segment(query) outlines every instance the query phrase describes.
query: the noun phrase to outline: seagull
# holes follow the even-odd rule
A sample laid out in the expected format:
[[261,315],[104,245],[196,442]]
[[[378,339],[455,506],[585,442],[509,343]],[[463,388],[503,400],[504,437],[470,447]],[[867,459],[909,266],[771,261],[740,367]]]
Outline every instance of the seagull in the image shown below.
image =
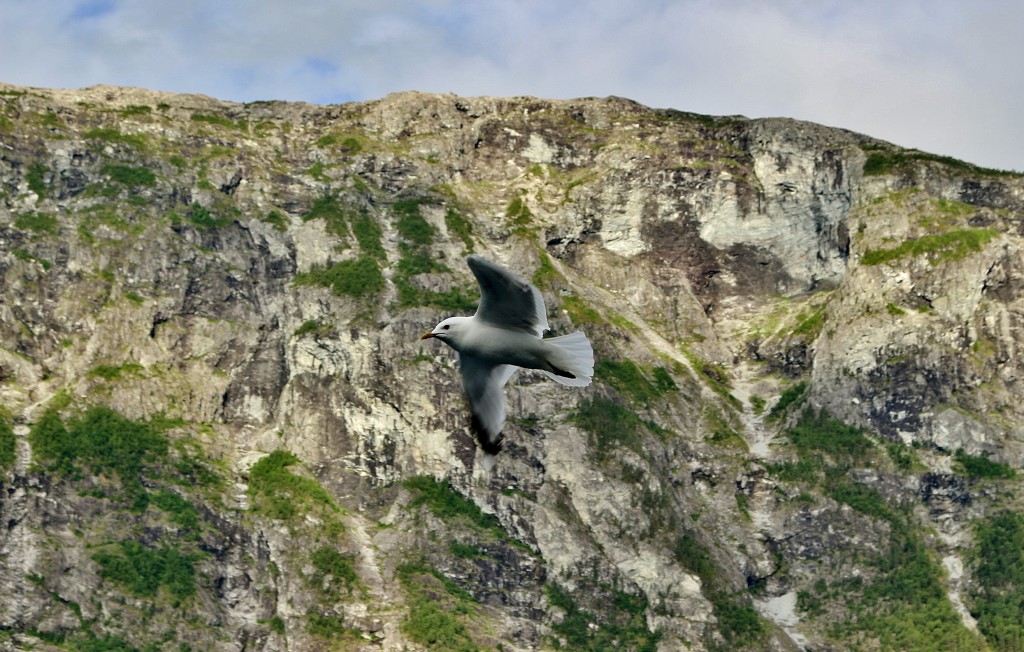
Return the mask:
[[504,386],[517,367],[536,369],[562,385],[584,387],[592,382],[594,359],[591,343],[582,331],[543,340],[542,334],[549,329],[543,297],[535,286],[478,255],[470,255],[465,261],[480,285],[481,298],[476,312],[472,317],[461,316],[449,317],[421,336],[421,340],[433,338],[442,341],[457,352],[463,389],[468,399],[471,415],[471,426],[484,453],[483,466],[487,472],[492,468],[501,449],[505,413]]

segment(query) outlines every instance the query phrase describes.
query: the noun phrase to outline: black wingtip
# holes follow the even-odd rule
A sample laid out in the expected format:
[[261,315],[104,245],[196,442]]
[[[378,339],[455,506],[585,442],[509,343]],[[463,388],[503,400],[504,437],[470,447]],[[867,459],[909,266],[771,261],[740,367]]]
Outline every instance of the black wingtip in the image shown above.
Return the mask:
[[497,455],[502,449],[503,437],[502,433],[497,433],[497,435],[492,437],[487,431],[482,422],[475,415],[471,415],[471,427],[475,435],[480,448],[486,453],[493,455]]

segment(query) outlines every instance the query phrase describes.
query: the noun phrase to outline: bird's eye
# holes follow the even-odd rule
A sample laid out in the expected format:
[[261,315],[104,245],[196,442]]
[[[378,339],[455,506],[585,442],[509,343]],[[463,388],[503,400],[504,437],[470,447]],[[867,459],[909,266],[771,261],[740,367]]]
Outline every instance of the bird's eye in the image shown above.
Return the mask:
[[450,325],[444,325],[443,328],[444,330],[448,330],[450,329]]

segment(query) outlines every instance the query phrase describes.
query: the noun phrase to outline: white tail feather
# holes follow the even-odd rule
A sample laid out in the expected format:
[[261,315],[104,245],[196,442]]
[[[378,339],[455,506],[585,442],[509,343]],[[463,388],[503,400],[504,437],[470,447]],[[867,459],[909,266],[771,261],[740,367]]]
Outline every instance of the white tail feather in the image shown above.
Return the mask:
[[565,335],[543,340],[548,346],[547,359],[551,366],[575,376],[571,378],[544,370],[541,371],[560,384],[578,387],[583,387],[589,385],[593,376],[594,362],[594,357],[591,343],[583,332],[579,331]]
[[490,474],[496,463],[497,458],[495,454],[489,453],[483,453],[481,460],[481,468],[485,474]]

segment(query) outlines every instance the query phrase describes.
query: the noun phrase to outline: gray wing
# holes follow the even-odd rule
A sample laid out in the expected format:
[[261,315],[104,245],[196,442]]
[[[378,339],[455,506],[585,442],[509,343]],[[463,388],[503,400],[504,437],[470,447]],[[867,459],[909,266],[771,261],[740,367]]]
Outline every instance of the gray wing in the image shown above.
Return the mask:
[[477,255],[472,255],[467,258],[467,264],[477,279],[481,292],[481,299],[475,317],[496,325],[525,331],[541,337],[548,326],[543,298],[539,290],[527,281],[512,274],[503,268]]
[[468,399],[472,416],[471,425],[481,447],[485,453],[495,454],[501,450],[502,432],[505,420],[504,385],[515,370],[512,365],[492,365],[472,356],[459,354],[459,366],[463,388]]

